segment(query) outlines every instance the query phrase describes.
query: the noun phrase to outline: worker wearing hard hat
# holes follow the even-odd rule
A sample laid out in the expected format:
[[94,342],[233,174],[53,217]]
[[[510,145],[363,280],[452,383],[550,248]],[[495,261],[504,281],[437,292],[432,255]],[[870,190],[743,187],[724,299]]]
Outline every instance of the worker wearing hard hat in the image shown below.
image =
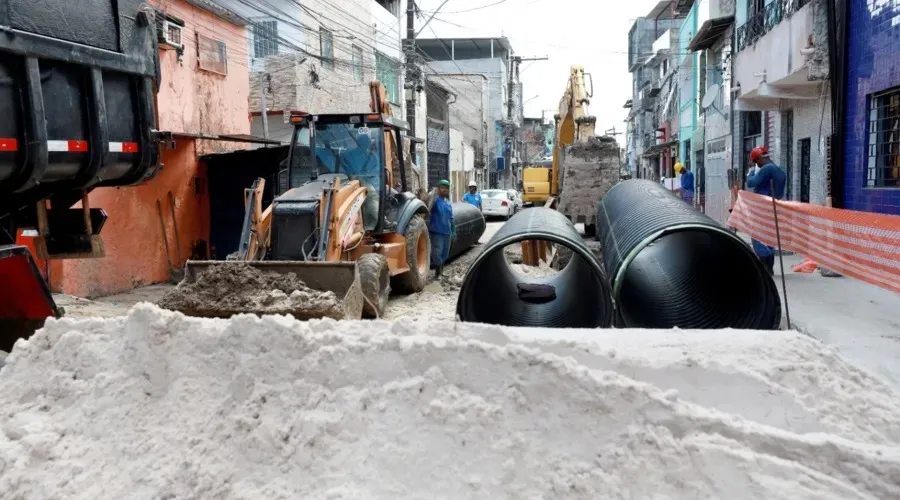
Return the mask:
[[468,192],[462,197],[463,201],[477,207],[480,211],[482,208],[482,200],[481,196],[478,192],[477,185],[475,182],[470,182],[468,186]]
[[446,180],[441,180],[436,189],[436,193],[432,196],[433,200],[430,204],[429,229],[431,244],[431,266],[436,272],[436,276],[440,276],[444,265],[449,255],[450,247],[456,236],[456,232],[451,202],[449,198],[450,183]]
[[[774,197],[776,199],[783,199],[786,183],[786,172],[771,160],[766,147],[762,146],[752,149],[750,155],[751,164],[753,165],[748,174],[746,185],[748,189],[758,194]],[[754,251],[763,263],[770,275],[774,275],[775,248],[753,239],[752,244]]]
[[694,174],[683,164],[679,162],[675,164],[674,169],[676,173],[681,175],[680,182],[680,187],[675,191],[680,194],[683,200],[690,205],[693,205],[694,193],[695,188],[694,179]]

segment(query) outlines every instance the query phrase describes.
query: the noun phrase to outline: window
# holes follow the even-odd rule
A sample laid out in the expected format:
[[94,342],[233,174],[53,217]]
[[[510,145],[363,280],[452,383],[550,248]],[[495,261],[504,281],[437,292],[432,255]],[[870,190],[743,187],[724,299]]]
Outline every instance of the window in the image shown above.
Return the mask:
[[363,52],[361,48],[354,45],[352,48],[352,62],[354,77],[357,82],[363,82],[363,70],[362,66],[363,58]]
[[254,23],[252,28],[253,38],[254,58],[263,58],[278,53],[278,38],[277,21],[272,20],[270,21],[262,21]]
[[398,63],[386,55],[376,52],[376,79],[380,81],[385,88],[388,98],[391,103],[400,104],[399,86]]
[[328,69],[334,69],[334,58],[333,35],[330,31],[324,28],[320,28],[320,51],[322,67]]
[[197,33],[198,65],[200,69],[223,75],[227,75],[227,62],[226,45],[224,41],[218,40]]
[[891,90],[870,96],[869,101],[868,144],[866,187],[900,187],[900,87]]

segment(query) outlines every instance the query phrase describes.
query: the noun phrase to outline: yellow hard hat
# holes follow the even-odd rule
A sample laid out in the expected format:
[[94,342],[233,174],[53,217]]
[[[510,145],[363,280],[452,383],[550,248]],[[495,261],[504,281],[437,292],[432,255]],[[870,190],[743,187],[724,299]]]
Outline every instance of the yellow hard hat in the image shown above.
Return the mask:
[[674,171],[677,173],[679,173],[684,170],[684,166],[683,164],[679,162],[674,165]]

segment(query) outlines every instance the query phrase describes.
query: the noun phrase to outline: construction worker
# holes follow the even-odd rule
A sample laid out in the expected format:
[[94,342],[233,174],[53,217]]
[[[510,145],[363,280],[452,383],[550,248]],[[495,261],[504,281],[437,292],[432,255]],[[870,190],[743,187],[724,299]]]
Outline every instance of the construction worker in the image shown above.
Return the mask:
[[482,199],[480,195],[477,190],[477,184],[474,182],[470,182],[468,186],[468,192],[462,197],[463,201],[477,207],[480,211],[482,208]]
[[[784,195],[786,182],[786,172],[771,160],[766,147],[761,146],[751,149],[750,159],[753,166],[748,174],[746,185],[749,190],[761,195],[782,199]],[[752,240],[753,250],[763,263],[770,275],[774,275],[775,248],[764,244],[756,240]]]
[[680,182],[680,187],[676,189],[676,193],[679,193],[684,201],[690,205],[693,205],[694,191],[694,174],[683,164],[679,162],[675,164],[674,169],[676,173],[681,175]]
[[441,180],[438,184],[432,203],[430,203],[429,230],[432,248],[431,253],[431,266],[436,272],[436,278],[441,275],[445,263],[449,255],[450,246],[455,239],[456,233],[452,207],[449,197],[450,183],[446,180]]

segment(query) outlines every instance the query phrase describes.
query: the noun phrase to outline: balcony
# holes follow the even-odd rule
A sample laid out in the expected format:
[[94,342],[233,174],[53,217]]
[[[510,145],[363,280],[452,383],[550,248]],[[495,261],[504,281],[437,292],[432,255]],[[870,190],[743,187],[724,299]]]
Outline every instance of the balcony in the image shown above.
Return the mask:
[[775,0],[735,30],[734,37],[735,49],[733,82],[738,82],[740,92],[735,107],[735,111],[750,111],[779,109],[791,101],[821,98],[823,82],[828,73],[828,39],[825,3],[829,0]]
[[739,52],[754,44],[779,24],[786,18],[788,18],[805,6],[812,0],[776,0],[765,6],[763,10],[749,18],[748,21],[738,28],[735,33],[736,41],[736,50]]

